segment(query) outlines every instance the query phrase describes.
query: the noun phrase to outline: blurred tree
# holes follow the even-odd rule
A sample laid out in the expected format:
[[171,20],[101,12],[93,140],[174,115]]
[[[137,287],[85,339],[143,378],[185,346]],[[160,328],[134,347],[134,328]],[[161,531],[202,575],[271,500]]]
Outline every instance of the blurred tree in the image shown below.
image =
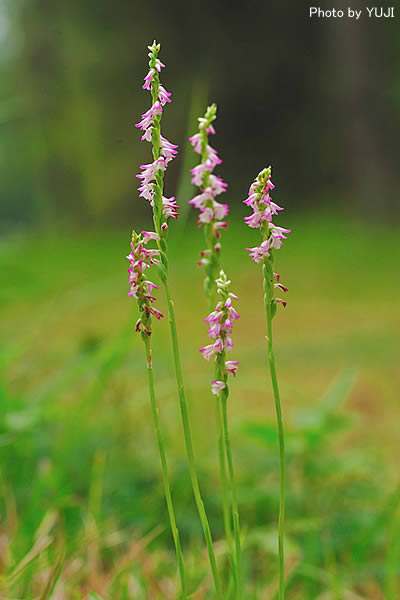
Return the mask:
[[[344,204],[349,197],[359,214],[369,213],[378,200],[389,216],[396,212],[394,198],[399,185],[396,141],[399,128],[400,77],[396,68],[399,44],[395,22],[364,19],[358,21],[309,19],[307,6],[250,1],[244,7],[222,0],[217,3],[152,2],[151,6],[119,0],[4,0],[0,17],[0,42],[4,51],[0,67],[3,87],[0,93],[0,125],[3,133],[0,154],[0,194],[2,218],[18,222],[52,222],[59,217],[78,223],[124,221],[133,211],[147,210],[136,194],[138,164],[150,158],[132,125],[147,106],[147,98],[139,89],[146,70],[146,45],[156,38],[163,43],[162,56],[167,65],[162,79],[174,95],[164,123],[168,136],[184,148],[193,86],[209,90],[209,99],[219,105],[217,146],[224,159],[220,174],[230,182],[230,202],[239,204],[251,179],[265,163],[273,163],[283,202],[291,208],[309,206],[335,195],[335,202]],[[171,167],[167,193],[176,190],[181,158]],[[377,201],[375,190],[381,190]]]

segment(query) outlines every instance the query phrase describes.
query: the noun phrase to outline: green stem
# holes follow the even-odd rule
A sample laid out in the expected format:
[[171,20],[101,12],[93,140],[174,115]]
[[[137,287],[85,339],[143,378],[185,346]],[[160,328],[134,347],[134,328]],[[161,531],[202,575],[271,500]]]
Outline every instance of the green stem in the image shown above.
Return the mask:
[[237,571],[233,546],[230,511],[230,503],[229,499],[231,492],[228,483],[226,467],[224,440],[224,431],[223,420],[220,395],[216,396],[216,416],[217,430],[218,446],[219,462],[221,482],[223,508],[224,526],[230,563],[235,582],[237,581]]
[[222,588],[214,551],[210,527],[201,495],[195,463],[190,425],[186,398],[184,388],[179,349],[174,308],[174,303],[171,297],[167,280],[166,278],[163,282],[167,298],[169,318],[175,367],[181,416],[183,425],[185,442],[188,460],[189,470],[194,496],[202,527],[205,539],[217,596],[221,600],[223,600]]
[[165,448],[161,432],[159,417],[159,412],[156,400],[155,394],[152,365],[150,337],[146,335],[144,340],[145,344],[148,381],[153,418],[159,451],[162,469],[164,490],[168,511],[171,530],[176,552],[181,586],[181,597],[183,600],[187,599],[184,564],[179,533],[176,522],[169,479]]
[[[184,431],[184,436],[188,460],[189,469],[193,491],[206,543],[217,596],[221,600],[223,600],[221,583],[217,566],[209,524],[200,491],[194,457],[191,432],[183,381],[176,324],[174,308],[174,304],[170,294],[168,282],[168,264],[166,232],[162,231],[163,211],[163,205],[162,201],[164,180],[163,172],[157,170],[156,177],[156,182],[153,188],[154,192],[153,199],[153,219],[155,230],[160,237],[158,244],[160,255],[159,275],[165,289],[167,300],[176,377],[181,415]],[[157,115],[154,119],[152,129],[153,159],[157,160],[160,156],[161,129],[160,124],[161,116]],[[159,88],[159,78],[157,72],[155,72],[151,91],[153,104],[157,100]],[[150,67],[154,68],[158,52],[153,55],[150,61]]]
[[272,333],[272,320],[273,292],[274,288],[273,277],[272,258],[265,260],[263,269],[264,281],[264,300],[266,313],[268,354],[271,379],[275,402],[278,430],[280,462],[280,490],[278,531],[279,553],[279,600],[284,600],[285,594],[284,567],[284,537],[285,505],[285,457],[284,434],[282,415],[279,391],[276,373]]
[[[228,482],[225,454],[224,441],[224,431],[220,395],[216,396],[216,414],[217,436],[220,475],[221,481],[222,498],[224,525],[224,529],[227,543],[229,558],[234,579],[236,586],[237,578],[237,570],[233,545],[233,540],[232,536],[230,500],[231,492]],[[215,279],[214,277],[213,285],[208,294],[208,299],[210,312],[214,310],[214,296],[213,292],[215,288]],[[219,380],[219,369],[216,363],[215,372],[215,378]]]
[[226,375],[224,375],[224,363],[225,357],[222,356],[220,367],[219,379],[225,382],[225,387],[220,394],[221,415],[223,428],[225,451],[227,460],[231,495],[232,501],[232,513],[233,527],[235,542],[235,559],[236,567],[235,571],[237,588],[236,593],[237,600],[242,600],[243,594],[242,563],[242,559],[240,535],[240,527],[238,506],[236,485],[234,475],[234,471],[232,454],[229,431],[227,404],[229,392],[226,381]]

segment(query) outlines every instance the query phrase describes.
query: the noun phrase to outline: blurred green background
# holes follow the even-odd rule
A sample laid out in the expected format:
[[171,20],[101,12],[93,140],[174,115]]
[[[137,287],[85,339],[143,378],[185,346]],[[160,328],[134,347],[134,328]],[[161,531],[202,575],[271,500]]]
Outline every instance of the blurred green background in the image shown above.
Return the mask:
[[[136,196],[138,165],[150,160],[150,150],[132,126],[150,102],[141,85],[147,68],[146,47],[155,38],[161,42],[162,82],[174,96],[163,117],[163,132],[182,149],[166,176],[166,195],[177,195],[182,214],[169,233],[171,273],[198,466],[222,570],[225,562],[210,366],[197,352],[207,341],[207,303],[202,293],[203,273],[195,264],[204,241],[187,203],[194,193],[186,170],[197,161],[185,142],[208,102],[218,102],[217,136],[211,140],[224,160],[217,173],[229,182],[230,228],[223,235],[223,264],[239,297],[233,356],[242,366],[231,387],[230,414],[245,552],[246,599],[275,599],[277,566],[276,533],[279,483],[277,438],[265,349],[261,274],[244,249],[257,243],[257,233],[245,226],[242,217],[248,212],[241,202],[252,179],[265,164],[273,163],[276,201],[287,208],[279,223],[294,230],[277,257],[277,268],[289,290],[287,307],[274,320],[277,359],[287,433],[288,492],[287,507],[287,599],[396,600],[400,597],[400,483],[398,473],[400,405],[399,307],[398,140],[400,130],[399,20],[309,21],[308,6],[251,2],[239,7],[223,2],[209,4],[71,0],[3,0],[0,4],[0,127],[0,286],[1,324],[0,385],[0,597],[10,600],[52,597],[56,600],[87,599],[91,589],[107,600],[176,598],[175,560],[169,532],[148,396],[142,343],[134,331],[136,307],[127,296],[126,259],[131,229],[151,228],[149,206]],[[194,599],[212,598],[212,585],[188,476],[176,395],[167,319],[162,320],[154,330],[154,369],[179,525]],[[160,290],[159,306],[166,309]]]

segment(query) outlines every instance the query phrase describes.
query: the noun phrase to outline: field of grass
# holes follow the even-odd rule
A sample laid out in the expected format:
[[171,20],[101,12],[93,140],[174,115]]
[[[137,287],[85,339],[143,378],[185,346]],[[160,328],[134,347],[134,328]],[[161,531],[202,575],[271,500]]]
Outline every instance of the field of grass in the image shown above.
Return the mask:
[[[71,600],[100,596],[106,600],[176,598],[177,583],[173,546],[169,531],[146,383],[144,353],[140,337],[135,334],[136,306],[127,296],[127,264],[130,230],[67,233],[60,227],[49,234],[21,233],[5,239],[0,244],[1,289],[0,421],[0,598]],[[282,282],[289,287],[288,304],[274,319],[276,355],[287,434],[287,600],[345,600],[350,599],[399,600],[400,544],[398,540],[400,491],[397,461],[399,454],[400,326],[399,229],[340,222],[326,217],[292,221],[293,233],[276,259]],[[242,317],[235,328],[233,358],[241,361],[238,376],[231,386],[230,409],[232,439],[238,483],[245,560],[246,600],[273,600],[277,590],[277,521],[279,470],[273,399],[268,379],[261,274],[243,249],[256,241],[256,233],[238,224],[223,235],[223,263],[239,301],[236,305]],[[207,304],[202,291],[202,273],[196,264],[203,237],[192,224],[184,231],[170,226],[170,267],[198,468],[221,567],[226,561],[220,500],[213,399],[210,393],[211,366],[197,352],[207,341]],[[193,599],[213,598],[207,558],[189,481],[173,373],[167,319],[155,324],[153,339],[153,363],[161,418],[165,433],[174,498]],[[158,307],[166,309],[160,289]]]

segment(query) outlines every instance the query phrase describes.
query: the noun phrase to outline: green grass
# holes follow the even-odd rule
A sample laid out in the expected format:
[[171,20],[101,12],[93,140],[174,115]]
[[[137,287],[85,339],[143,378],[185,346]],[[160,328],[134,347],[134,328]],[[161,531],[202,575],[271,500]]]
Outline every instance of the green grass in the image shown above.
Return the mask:
[[[90,590],[112,600],[174,598],[177,584],[173,547],[169,532],[149,403],[141,339],[133,332],[137,309],[127,295],[127,260],[130,231],[65,233],[60,227],[51,234],[28,233],[4,239],[0,247],[1,306],[0,403],[0,511],[0,596],[10,599],[52,598],[56,600],[89,598]],[[293,233],[277,257],[277,267],[289,291],[287,308],[274,319],[276,355],[288,441],[287,566],[288,600],[327,598],[346,600],[350,589],[363,598],[397,600],[400,554],[394,528],[400,498],[397,464],[400,374],[398,364],[400,281],[398,277],[398,229],[373,229],[323,217],[292,222]],[[279,484],[277,443],[273,402],[267,371],[261,273],[243,250],[257,241],[256,233],[239,224],[223,235],[223,263],[239,301],[240,318],[235,329],[233,358],[240,360],[241,368],[231,387],[230,415],[243,530],[247,599],[273,599],[277,589],[277,556],[276,533]],[[210,367],[197,350],[208,341],[205,323],[207,304],[202,292],[202,273],[195,265],[202,242],[202,234],[189,224],[187,233],[171,225],[170,267],[200,477],[215,536],[220,565],[225,563],[213,402],[210,392]],[[206,555],[189,482],[175,389],[168,325],[165,319],[155,325],[153,358],[161,420],[165,429],[174,497],[191,587],[197,599],[213,597]]]

